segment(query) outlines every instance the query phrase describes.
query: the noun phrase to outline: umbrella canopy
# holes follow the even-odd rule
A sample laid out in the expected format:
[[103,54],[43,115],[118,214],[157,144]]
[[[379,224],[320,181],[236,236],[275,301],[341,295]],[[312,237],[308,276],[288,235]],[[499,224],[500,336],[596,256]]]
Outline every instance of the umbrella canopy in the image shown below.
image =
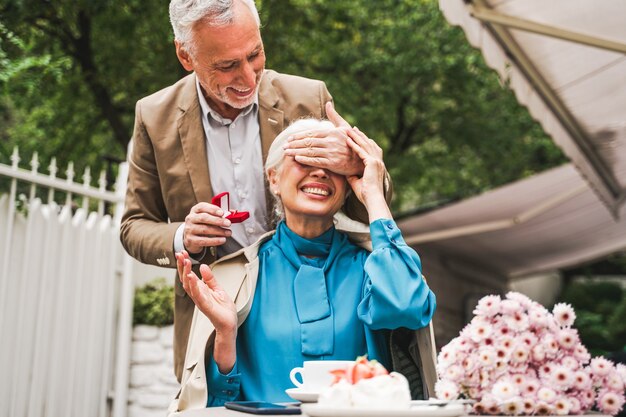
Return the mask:
[[439,0],[440,7],[449,22],[462,28],[471,44],[482,51],[486,61],[514,91],[519,102],[527,107],[531,114],[562,149],[590,184],[614,217],[623,214],[623,208],[626,203],[626,2],[622,0],[469,0]]
[[407,218],[398,222],[408,244],[416,248],[419,253],[444,253],[448,256],[469,260],[490,270],[507,279],[549,271],[585,262],[626,248],[626,206],[622,205],[618,215],[620,220],[615,220],[602,204],[572,163],[562,166],[466,200],[428,213]]

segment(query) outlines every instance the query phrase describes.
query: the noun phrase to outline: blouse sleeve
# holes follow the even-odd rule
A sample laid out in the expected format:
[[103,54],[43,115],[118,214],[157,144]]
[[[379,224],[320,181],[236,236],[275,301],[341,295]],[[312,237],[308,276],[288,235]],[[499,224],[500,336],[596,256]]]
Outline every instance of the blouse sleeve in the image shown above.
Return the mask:
[[370,224],[373,251],[367,258],[364,265],[365,276],[363,298],[359,304],[357,310],[360,319],[372,329],[394,329],[400,327],[416,329],[426,326],[432,318],[436,307],[436,300],[435,296],[426,283],[422,275],[420,258],[414,250],[406,244],[398,227],[392,219],[379,219]]
[[241,375],[238,371],[237,362],[230,373],[226,375],[220,372],[214,360],[211,358],[206,369],[207,385],[208,394],[207,407],[212,407],[223,406],[225,402],[237,400],[240,395],[240,391]]

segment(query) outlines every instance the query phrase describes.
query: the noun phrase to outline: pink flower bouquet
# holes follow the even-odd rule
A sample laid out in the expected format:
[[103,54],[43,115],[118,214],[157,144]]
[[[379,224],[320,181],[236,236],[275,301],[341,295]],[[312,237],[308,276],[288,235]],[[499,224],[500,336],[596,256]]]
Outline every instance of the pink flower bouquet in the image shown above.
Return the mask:
[[461,332],[459,336],[443,347],[438,357],[437,371],[439,378],[435,388],[437,396],[444,400],[463,398],[477,400],[472,411],[479,414],[536,415],[558,415],[581,414],[595,407],[602,413],[615,415],[620,411],[625,401],[624,395],[626,384],[626,366],[620,364],[616,366],[610,361],[601,357],[591,358],[589,352],[580,342],[577,330],[571,327],[575,319],[575,311],[567,304],[556,304],[551,314],[546,308],[519,293],[509,292],[504,300],[499,296],[492,295],[482,298],[474,311],[475,317]]

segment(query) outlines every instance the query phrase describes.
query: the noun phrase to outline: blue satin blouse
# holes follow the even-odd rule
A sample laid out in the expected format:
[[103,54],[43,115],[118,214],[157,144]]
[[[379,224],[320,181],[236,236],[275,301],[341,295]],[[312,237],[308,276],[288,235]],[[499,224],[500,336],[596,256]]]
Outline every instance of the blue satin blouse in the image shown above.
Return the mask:
[[430,322],[436,306],[435,296],[422,278],[420,260],[416,252],[405,243],[398,227],[392,219],[380,219],[369,224],[373,248],[371,253],[351,243],[344,234],[332,228],[317,238],[305,239],[292,232],[283,221],[272,238],[259,249],[259,273],[253,304],[248,317],[239,329],[237,341],[237,363],[228,375],[221,374],[212,358],[207,360],[208,406],[220,406],[229,401],[240,400],[282,402],[291,401],[284,390],[294,387],[289,378],[290,370],[308,360],[354,360],[357,356],[368,354],[369,359],[376,359],[389,368],[390,361],[384,337],[388,330],[400,327],[416,329],[426,326]]

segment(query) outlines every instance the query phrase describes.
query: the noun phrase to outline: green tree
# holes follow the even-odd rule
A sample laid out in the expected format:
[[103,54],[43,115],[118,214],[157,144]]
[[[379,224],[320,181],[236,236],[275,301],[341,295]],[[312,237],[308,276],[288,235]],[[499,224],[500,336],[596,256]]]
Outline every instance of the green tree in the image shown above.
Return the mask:
[[[316,0],[256,0],[264,23],[262,30],[270,69],[326,80],[340,113],[382,144],[396,189],[395,211],[404,211],[435,202],[465,197],[532,174],[565,161],[561,153],[483,61],[480,53],[469,46],[460,29],[450,27],[439,12],[436,0],[345,0],[341,2]],[[0,119],[4,123],[0,131],[2,159],[6,160],[13,145],[18,143],[26,155],[38,150],[44,161],[55,155],[62,161],[72,160],[99,169],[104,154],[122,158],[131,134],[135,100],[174,82],[184,74],[175,57],[166,4],[161,1],[117,0],[0,0]]]
[[354,0],[335,2],[316,0],[291,0],[288,8],[283,0],[263,0],[261,6],[264,39],[270,66],[286,72],[306,75],[326,81],[341,113],[384,146],[387,163],[397,188],[396,210],[405,210],[432,202],[463,197],[527,176],[564,161],[562,154],[516,101],[511,91],[501,85],[495,73],[486,67],[479,52],[470,47],[460,29],[451,27],[443,18],[435,0],[380,0],[373,2]]
[[59,0],[43,2],[34,0],[12,1],[1,0],[0,5],[0,52],[4,58],[0,65],[0,86],[2,90],[2,118],[8,122],[3,130],[2,154],[6,155],[16,143],[27,154],[38,151],[45,161],[56,155],[63,163],[73,159],[79,165],[90,165],[97,169],[103,166],[103,155],[112,155],[122,159],[132,132],[134,103],[141,96],[172,83],[182,74],[171,49],[171,37],[167,22],[167,8],[148,5],[141,1],[75,0]]

